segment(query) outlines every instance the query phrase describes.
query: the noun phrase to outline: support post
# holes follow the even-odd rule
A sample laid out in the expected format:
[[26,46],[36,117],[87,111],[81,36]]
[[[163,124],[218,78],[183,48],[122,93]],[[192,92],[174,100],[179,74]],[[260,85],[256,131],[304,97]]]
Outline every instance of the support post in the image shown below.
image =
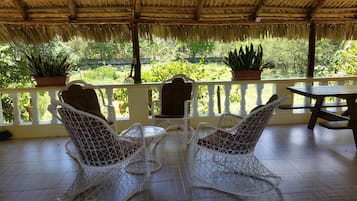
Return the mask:
[[316,39],[316,25],[313,21],[310,25],[309,36],[309,42],[308,59],[307,73],[306,76],[308,78],[312,78],[314,77],[314,73],[315,57]]
[[140,83],[142,82],[141,77],[141,69],[139,44],[138,31],[138,25],[136,20],[133,21],[131,25],[132,38],[133,52],[133,57],[134,75],[134,83]]

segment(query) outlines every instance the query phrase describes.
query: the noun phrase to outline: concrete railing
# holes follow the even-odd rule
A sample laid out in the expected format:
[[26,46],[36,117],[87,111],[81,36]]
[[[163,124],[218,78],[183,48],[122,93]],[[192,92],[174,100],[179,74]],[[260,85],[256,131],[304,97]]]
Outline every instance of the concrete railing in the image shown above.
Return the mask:
[[[298,95],[293,95],[285,88],[289,86],[300,85],[357,85],[357,77],[333,77],[335,78],[287,79],[271,80],[249,81],[223,81],[197,82],[198,86],[198,99],[197,104],[193,105],[193,118],[190,123],[194,128],[199,122],[204,121],[215,123],[221,113],[232,113],[244,116],[256,105],[264,104],[272,94],[276,94],[280,97],[287,96],[291,97],[284,103],[287,104],[310,102],[311,101]],[[63,136],[67,135],[62,125],[47,111],[47,107],[52,101],[57,99],[57,93],[64,87],[46,87],[42,88],[0,89],[0,94],[9,96],[11,101],[13,118],[10,122],[6,120],[4,111],[7,106],[0,104],[0,131],[4,130],[8,130],[13,133],[15,138],[39,137]],[[105,97],[107,103],[115,105],[117,101],[113,102],[116,90],[124,90],[127,95],[121,102],[127,102],[129,112],[121,114],[120,105],[116,105],[114,113],[116,116],[118,128],[126,128],[135,122],[139,122],[145,125],[151,125],[150,106],[151,100],[157,97],[157,89],[160,83],[144,83],[142,84],[98,85],[103,90]],[[270,123],[273,124],[298,124],[307,122],[310,114],[310,110],[277,110]],[[20,107],[23,98],[31,100],[25,108]],[[29,121],[24,121],[24,112],[30,116]],[[338,102],[342,100],[334,99],[333,101]]]

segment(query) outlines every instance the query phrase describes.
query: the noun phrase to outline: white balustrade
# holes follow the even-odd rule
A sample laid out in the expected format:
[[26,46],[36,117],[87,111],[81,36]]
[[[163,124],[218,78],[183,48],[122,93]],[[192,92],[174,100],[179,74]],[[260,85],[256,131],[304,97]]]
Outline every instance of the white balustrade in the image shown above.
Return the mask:
[[[296,95],[289,92],[286,87],[298,84],[309,85],[313,83],[321,85],[331,84],[349,84],[357,82],[357,77],[346,77],[344,78],[321,78],[273,80],[249,81],[236,82],[224,81],[197,82],[199,91],[198,97],[207,96],[207,101],[194,102],[193,107],[193,116],[198,118],[198,122],[200,118],[211,117],[217,117],[221,114],[218,112],[227,113],[233,112],[243,116],[246,115],[251,106],[263,104],[266,97],[270,97],[273,93],[277,93],[279,97],[289,95],[292,97],[283,104],[295,104],[297,100],[303,100],[304,103],[310,103],[310,99],[301,97],[298,99],[293,99]],[[47,91],[50,102],[57,99],[57,93],[61,88],[50,87],[47,89],[42,88],[12,89],[0,89],[0,94],[10,96],[13,107],[13,120],[10,122],[6,122],[4,114],[5,106],[0,103],[0,126],[13,127],[24,125],[28,126],[35,125],[52,124],[52,125],[60,123],[52,115],[48,120],[42,121],[39,110],[43,107],[47,109],[47,105],[39,107],[39,103],[43,103],[39,92]],[[117,107],[111,110],[108,115],[119,117],[119,122],[126,121],[128,125],[135,122],[140,122],[147,124],[151,124],[151,118],[148,109],[148,90],[152,88],[157,88],[160,83],[145,83],[141,84],[105,85],[99,87],[105,89],[105,96],[107,104],[113,105],[114,89],[128,89],[129,111],[129,117],[120,116],[119,112]],[[20,95],[30,93],[30,102],[32,110],[30,115],[32,115],[31,122],[23,123],[19,101]],[[276,111],[284,116],[284,119],[279,119],[284,123],[293,122],[296,120],[293,115],[309,114],[309,112],[302,110],[285,111]],[[236,94],[237,92],[240,97],[240,102],[233,104],[230,100],[231,94]],[[221,104],[215,104],[215,100],[221,100],[224,95],[224,103],[221,109]],[[204,112],[198,110],[198,108],[207,108]],[[335,99],[335,103],[340,103],[341,99]],[[218,85],[223,90],[217,90]],[[268,85],[274,89],[267,88]],[[202,90],[204,88],[207,90]]]

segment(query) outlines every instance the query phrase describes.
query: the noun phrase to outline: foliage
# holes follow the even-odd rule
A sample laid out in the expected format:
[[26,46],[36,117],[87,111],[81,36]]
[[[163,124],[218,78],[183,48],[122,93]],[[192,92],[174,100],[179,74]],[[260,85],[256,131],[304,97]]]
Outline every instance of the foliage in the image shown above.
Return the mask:
[[121,114],[128,114],[129,112],[129,105],[127,97],[128,97],[128,93],[127,89],[116,89],[114,92],[113,97],[114,95],[114,100],[118,101],[118,106],[120,115]]
[[26,70],[22,68],[20,64],[21,63],[20,61],[16,61],[16,58],[11,57],[14,55],[14,47],[9,45],[10,46],[0,46],[0,75],[1,73],[0,80],[0,88],[11,88],[24,87],[28,86],[26,83],[30,82],[31,78],[30,76],[26,76]]
[[266,59],[271,61],[275,64],[275,68],[269,69],[265,69],[263,75],[264,78],[283,78],[302,77],[306,76],[308,41],[301,39],[296,40],[292,40],[281,38],[277,39],[268,39],[260,41],[264,47],[264,54]]
[[13,105],[11,97],[8,95],[2,94],[1,96],[1,100],[3,112],[4,118],[6,122],[12,122],[13,118]]
[[119,75],[118,70],[110,65],[106,65],[108,66],[100,66],[94,69],[91,69],[78,71],[78,75],[74,74],[73,74],[71,79],[75,80],[76,79],[80,79],[88,83],[96,84],[103,83],[118,83],[120,79],[124,80],[124,73],[123,76]]
[[172,62],[167,62],[163,63],[163,62],[152,64],[151,63],[152,68],[148,68],[145,72],[143,71],[142,77],[144,81],[151,82],[160,82],[168,79],[177,74],[185,74],[196,80],[202,80],[208,75],[206,71],[206,67],[205,69],[202,61],[198,64],[193,64],[186,61],[174,61]]
[[334,69],[339,75],[357,75],[357,41],[349,41],[344,48],[344,49],[337,51],[331,61],[331,65]]
[[232,69],[232,71],[253,70],[261,70],[265,68],[270,68],[274,67],[274,64],[270,62],[263,64],[263,49],[261,45],[259,43],[257,51],[255,50],[252,43],[251,42],[250,46],[245,46],[245,52],[242,45],[240,48],[238,53],[236,48],[234,51],[230,51],[227,56],[223,57],[223,62],[227,65]]
[[199,41],[189,41],[187,42],[182,42],[178,43],[179,52],[185,52],[187,51],[189,53],[189,57],[192,58],[196,58],[196,56],[206,57],[207,55],[208,54],[212,52],[214,48],[214,42],[208,41],[203,41],[205,42]]
[[[17,63],[15,58],[11,56],[14,55],[15,49],[11,44],[6,46],[0,46],[0,88],[14,88],[30,86],[26,83],[29,83],[31,79],[29,76],[24,76],[25,72],[23,68]],[[3,112],[4,120],[7,122],[12,122],[13,118],[13,105],[12,98],[7,94],[0,94],[0,96]],[[23,97],[21,95],[20,99]]]

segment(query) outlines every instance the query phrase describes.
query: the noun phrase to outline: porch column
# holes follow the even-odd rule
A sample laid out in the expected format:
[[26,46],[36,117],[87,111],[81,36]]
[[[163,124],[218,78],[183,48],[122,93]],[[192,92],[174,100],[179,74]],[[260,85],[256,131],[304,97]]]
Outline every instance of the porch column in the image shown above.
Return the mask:
[[141,83],[141,72],[140,53],[139,47],[138,30],[138,25],[136,20],[134,20],[131,25],[131,29],[133,50],[133,57],[134,75],[134,82],[137,83]]
[[316,39],[316,25],[313,21],[311,24],[310,22],[309,38],[309,42],[308,59],[307,73],[306,76],[307,78],[311,78],[314,77],[314,67],[315,57]]

